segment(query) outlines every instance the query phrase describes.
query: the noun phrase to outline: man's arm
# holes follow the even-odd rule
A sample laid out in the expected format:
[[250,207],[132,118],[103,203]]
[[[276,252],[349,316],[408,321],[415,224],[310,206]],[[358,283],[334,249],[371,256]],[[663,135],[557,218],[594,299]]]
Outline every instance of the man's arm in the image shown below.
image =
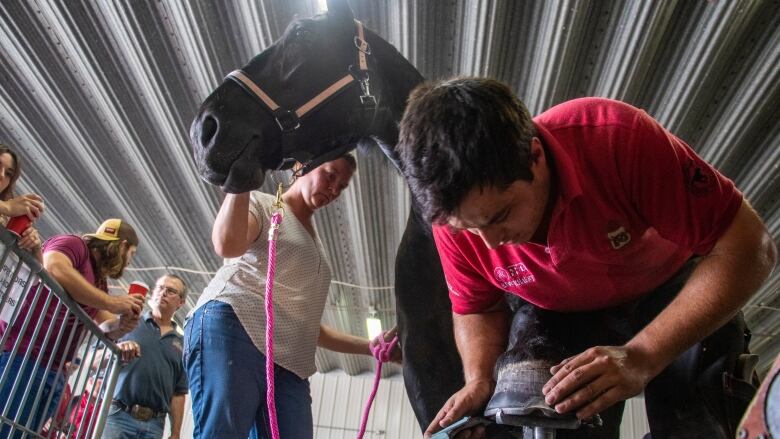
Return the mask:
[[140,315],[122,315],[118,317],[108,311],[100,310],[93,319],[94,322],[98,324],[108,338],[113,340],[117,340],[128,333],[134,330],[140,320]]
[[74,268],[70,259],[65,255],[56,251],[46,251],[43,256],[43,266],[68,293],[78,303],[98,309],[103,309],[118,314],[140,313],[143,305],[143,299],[136,296],[110,296],[90,283]]
[[176,394],[172,396],[170,403],[170,410],[171,430],[170,439],[179,439],[184,415],[186,394]]
[[623,347],[596,347],[568,359],[552,369],[554,375],[545,387],[546,401],[562,413],[577,409],[577,417],[587,418],[618,402],[634,396],[642,391],[647,383],[683,352],[713,332],[732,318],[761,285],[773,269],[777,258],[777,249],[759,217],[744,200],[733,222],[708,255],[703,257],[675,299],[653,320]]
[[497,359],[506,349],[510,321],[505,302],[501,300],[498,305],[485,312],[465,315],[453,313],[453,323],[455,339],[463,364],[465,384],[463,388],[452,396],[443,406],[425,432],[426,437],[466,415],[482,408],[488,401],[495,387],[494,369]]

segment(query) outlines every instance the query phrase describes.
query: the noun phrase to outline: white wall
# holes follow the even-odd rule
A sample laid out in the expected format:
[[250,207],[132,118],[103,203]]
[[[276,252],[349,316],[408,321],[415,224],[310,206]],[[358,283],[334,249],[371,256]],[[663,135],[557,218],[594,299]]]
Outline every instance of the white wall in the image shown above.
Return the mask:
[[[352,439],[356,437],[365,403],[370,393],[373,383],[373,375],[365,374],[357,376],[349,376],[341,371],[335,371],[324,374],[316,374],[311,378],[312,408],[315,430],[315,439]],[[422,437],[407,398],[401,377],[397,376],[381,380],[367,426],[365,439],[418,439]],[[628,400],[621,427],[621,439],[641,439],[649,430],[644,410],[644,398],[639,397]],[[192,437],[191,401],[188,396],[185,410],[186,414],[181,435],[182,439]],[[164,437],[168,437],[169,425],[167,425]]]

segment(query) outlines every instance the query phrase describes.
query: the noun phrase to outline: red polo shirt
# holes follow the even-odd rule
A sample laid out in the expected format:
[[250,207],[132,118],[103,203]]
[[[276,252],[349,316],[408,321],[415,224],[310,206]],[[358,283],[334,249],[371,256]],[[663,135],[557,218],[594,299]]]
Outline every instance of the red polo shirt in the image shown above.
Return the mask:
[[432,227],[448,285],[454,313],[464,314],[484,311],[502,298],[503,291],[514,294],[542,308],[560,311],[582,311],[599,309],[627,302],[652,290],[669,278],[693,255],[707,254],[730,225],[744,198],[731,181],[697,156],[687,144],[667,131],[646,113],[625,103],[601,98],[581,98],[555,106],[533,119],[558,182],[558,193],[549,227],[547,246],[530,243],[500,246],[491,251],[480,237],[467,231],[455,232],[446,225]]

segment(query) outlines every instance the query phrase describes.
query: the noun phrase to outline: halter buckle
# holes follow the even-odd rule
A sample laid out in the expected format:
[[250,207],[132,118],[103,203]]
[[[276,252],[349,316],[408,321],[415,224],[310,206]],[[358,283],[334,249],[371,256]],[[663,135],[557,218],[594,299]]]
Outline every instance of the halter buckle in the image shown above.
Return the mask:
[[371,50],[370,46],[367,41],[363,39],[356,35],[353,40],[355,45],[357,49],[367,55],[371,55]]
[[287,110],[281,108],[277,108],[273,113],[276,122],[282,132],[290,132],[296,130],[300,127],[300,120],[295,112]]

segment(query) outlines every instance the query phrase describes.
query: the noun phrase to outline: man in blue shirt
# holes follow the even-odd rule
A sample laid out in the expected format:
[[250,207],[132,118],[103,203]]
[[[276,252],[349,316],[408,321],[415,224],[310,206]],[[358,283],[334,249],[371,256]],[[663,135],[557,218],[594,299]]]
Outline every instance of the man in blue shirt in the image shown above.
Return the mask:
[[103,435],[103,439],[160,439],[163,435],[166,413],[171,417],[171,439],[179,439],[188,384],[182,361],[183,338],[177,331],[177,324],[172,320],[173,314],[185,303],[186,285],[177,275],[167,274],[156,280],[149,303],[151,310],[145,313],[135,329],[120,340],[119,346],[134,357],[120,372]]

